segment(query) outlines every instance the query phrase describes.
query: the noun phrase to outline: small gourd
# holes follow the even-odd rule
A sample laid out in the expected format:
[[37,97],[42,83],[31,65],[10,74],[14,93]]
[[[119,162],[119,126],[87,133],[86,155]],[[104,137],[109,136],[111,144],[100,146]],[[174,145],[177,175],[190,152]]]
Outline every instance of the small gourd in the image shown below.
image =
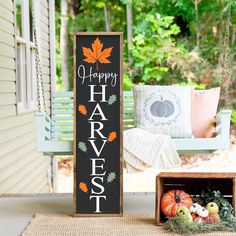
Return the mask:
[[209,213],[207,209],[203,207],[199,207],[201,208],[198,208],[197,212],[196,212],[198,216],[203,217],[201,218],[205,218],[208,217]]
[[174,218],[178,218],[179,222],[183,225],[193,224],[191,223],[193,223],[193,219],[189,210],[186,206],[183,206],[179,208],[178,209]]
[[216,224],[221,222],[221,220],[218,214],[216,213],[213,213],[209,214],[209,215],[205,220],[206,223],[209,224]]
[[194,203],[193,205],[192,203],[192,207],[191,205],[189,209],[191,213],[197,214],[198,209],[201,208],[201,205],[197,204],[199,203]]

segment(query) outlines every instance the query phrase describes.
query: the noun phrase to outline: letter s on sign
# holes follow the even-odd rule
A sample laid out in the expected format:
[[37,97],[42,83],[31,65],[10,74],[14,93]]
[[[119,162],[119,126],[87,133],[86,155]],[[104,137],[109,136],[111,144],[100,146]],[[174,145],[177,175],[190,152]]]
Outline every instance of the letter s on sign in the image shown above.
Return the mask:
[[95,181],[96,179],[100,179],[103,184],[103,177],[101,177],[95,176],[97,177],[93,177],[91,182],[92,182],[93,185],[100,189],[100,191],[98,192],[94,191],[92,187],[91,192],[93,194],[102,194],[105,190],[103,186]]

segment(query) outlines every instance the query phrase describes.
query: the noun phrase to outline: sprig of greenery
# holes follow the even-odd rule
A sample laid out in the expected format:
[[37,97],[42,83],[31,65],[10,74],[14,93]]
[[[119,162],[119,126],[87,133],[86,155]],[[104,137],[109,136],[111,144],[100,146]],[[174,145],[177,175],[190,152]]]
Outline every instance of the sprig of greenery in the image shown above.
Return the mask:
[[206,223],[200,224],[193,223],[191,224],[187,224],[187,225],[182,222],[180,218],[176,217],[172,218],[169,218],[167,222],[164,223],[164,229],[170,232],[173,232],[186,235],[201,233],[204,233],[218,231],[224,231],[235,232],[236,230],[230,223],[223,221],[219,223],[215,224],[204,224]]
[[201,196],[202,199],[205,205],[209,202],[215,202],[219,207],[219,215],[221,219],[221,220],[226,221],[235,225],[236,224],[236,220],[234,216],[234,210],[232,206],[228,201],[221,193],[220,191],[216,190],[212,190],[211,188],[207,188],[207,189],[202,191]]

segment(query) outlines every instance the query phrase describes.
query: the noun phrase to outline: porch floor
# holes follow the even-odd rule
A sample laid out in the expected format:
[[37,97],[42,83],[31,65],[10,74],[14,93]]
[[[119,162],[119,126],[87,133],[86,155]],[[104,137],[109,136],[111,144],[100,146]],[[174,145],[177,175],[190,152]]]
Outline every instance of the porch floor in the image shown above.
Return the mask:
[[[4,197],[0,197],[0,236],[19,236],[25,228],[35,213],[58,214],[65,214],[70,215],[72,214],[73,200],[72,194],[34,194],[36,195],[14,196]],[[155,214],[155,193],[124,193],[124,214],[129,213],[148,213]]]

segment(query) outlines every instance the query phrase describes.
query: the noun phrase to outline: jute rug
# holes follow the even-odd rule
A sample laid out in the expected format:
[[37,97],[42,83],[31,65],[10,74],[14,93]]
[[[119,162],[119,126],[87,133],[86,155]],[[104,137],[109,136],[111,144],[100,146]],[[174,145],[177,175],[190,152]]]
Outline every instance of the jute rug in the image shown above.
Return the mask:
[[[106,217],[74,218],[69,216],[63,215],[48,215],[36,214],[25,230],[22,234],[22,236],[155,236],[163,235],[167,236],[171,235],[178,235],[176,234],[170,233],[163,230],[162,226],[155,226],[154,215],[126,215],[123,217]],[[236,235],[235,233],[229,233],[216,232],[209,234],[203,234],[201,235],[220,236],[231,236]]]

